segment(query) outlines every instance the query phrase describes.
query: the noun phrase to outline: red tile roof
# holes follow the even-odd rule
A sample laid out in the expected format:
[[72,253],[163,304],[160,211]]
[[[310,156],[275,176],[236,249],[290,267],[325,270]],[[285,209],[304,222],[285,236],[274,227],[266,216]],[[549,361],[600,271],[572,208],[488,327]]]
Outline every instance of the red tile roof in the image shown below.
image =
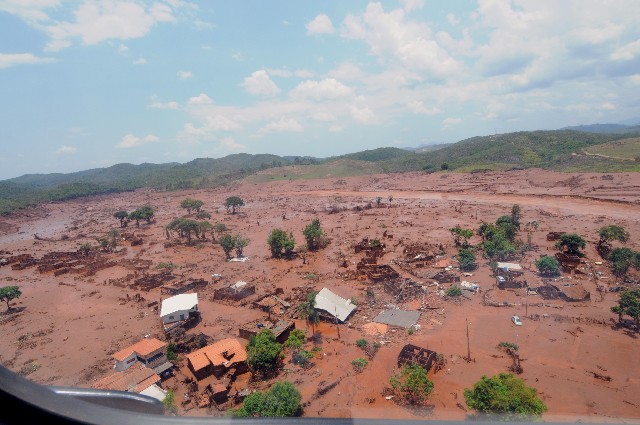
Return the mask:
[[247,355],[245,347],[236,339],[229,338],[221,340],[215,343],[200,349],[186,356],[192,367],[196,371],[204,368],[212,364],[215,366],[225,365],[228,361],[229,364],[242,362],[246,361]]
[[127,391],[139,393],[153,384],[158,382],[162,379],[152,370],[139,363],[137,363],[125,371],[120,372],[116,372],[101,379],[93,384],[93,388],[99,389],[110,390]]
[[112,357],[118,361],[123,361],[133,353],[137,353],[141,357],[145,357],[157,350],[163,348],[165,348],[168,344],[159,340],[155,338],[151,338],[149,339],[143,339],[140,341],[113,354]]

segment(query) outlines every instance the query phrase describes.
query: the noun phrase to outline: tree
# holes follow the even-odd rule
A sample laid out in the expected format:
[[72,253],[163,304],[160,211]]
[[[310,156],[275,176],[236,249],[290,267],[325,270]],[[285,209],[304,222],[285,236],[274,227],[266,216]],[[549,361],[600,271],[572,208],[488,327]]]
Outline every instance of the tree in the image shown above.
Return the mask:
[[[454,244],[457,246],[461,246],[465,248],[469,247],[469,240],[474,234],[473,230],[461,228],[460,226],[456,226],[456,227],[449,229],[450,232],[454,238]],[[463,240],[461,243],[461,237]]]
[[232,214],[235,214],[240,207],[245,205],[244,201],[240,198],[236,196],[231,196],[226,199],[225,204],[224,204],[227,210],[227,213],[230,209],[232,210]]
[[470,271],[475,270],[478,266],[476,261],[476,257],[472,249],[466,248],[459,249],[458,256],[457,256],[459,264],[460,270],[465,271]]
[[299,305],[298,310],[301,318],[305,319],[307,326],[307,330],[310,324],[314,333],[315,333],[315,327],[319,322],[319,315],[315,308],[316,302],[316,297],[319,291],[313,291],[307,294],[307,300]]
[[577,234],[572,233],[570,234],[565,234],[561,235],[560,240],[556,243],[555,247],[559,250],[568,254],[572,255],[576,255],[581,257],[585,254],[580,250],[586,248],[586,243],[584,239]]
[[235,247],[235,239],[232,235],[228,234],[225,234],[219,238],[219,242],[225,254],[226,258],[230,258],[230,254],[231,252]]
[[526,386],[523,380],[511,374],[501,373],[490,378],[484,376],[474,385],[473,389],[465,389],[464,394],[466,403],[470,408],[474,409],[483,414],[504,414],[518,417],[539,416],[548,409],[538,396],[536,388]]
[[598,230],[598,234],[600,238],[597,245],[597,251],[603,258],[607,259],[612,247],[611,244],[612,241],[618,241],[622,243],[626,243],[629,239],[630,235],[622,226],[616,225],[610,225],[602,227]]
[[273,258],[290,257],[292,254],[295,247],[295,241],[293,237],[292,233],[287,234],[286,231],[277,228],[272,230],[268,237],[267,243],[268,243]]
[[120,220],[120,227],[124,228],[125,227],[126,227],[128,222],[129,216],[128,212],[124,210],[121,210],[116,212],[113,216],[119,220]]
[[514,204],[512,207],[511,214],[511,221],[513,225],[520,229],[521,212],[521,208],[518,204]]
[[611,308],[611,311],[619,315],[619,322],[621,322],[624,315],[627,315],[634,319],[634,323],[636,330],[640,330],[640,289],[636,288],[634,289],[628,289],[621,293],[618,301],[618,305]]
[[8,286],[0,288],[0,301],[5,301],[7,305],[7,311],[11,311],[10,302],[13,300],[19,298],[22,294],[18,286]]
[[241,236],[243,235],[238,234],[234,236],[234,247],[236,251],[236,257],[240,258],[243,257],[243,249],[249,244],[250,240],[251,239]]
[[320,224],[320,220],[316,218],[312,222],[311,224],[307,225],[303,231],[303,234],[306,240],[307,247],[310,251],[314,251],[321,247],[325,243],[324,236],[324,232]]
[[267,376],[274,374],[281,360],[282,345],[277,342],[275,336],[271,330],[264,329],[255,335],[251,336],[247,349],[247,364],[254,375]]
[[200,212],[200,208],[204,205],[204,201],[188,198],[183,200],[182,200],[180,205],[183,209],[187,209],[187,211],[189,215],[191,214],[191,210],[196,210],[196,212]]
[[284,417],[299,416],[302,411],[302,407],[300,403],[302,398],[300,393],[291,382],[284,381],[274,383],[267,393],[257,391],[249,395],[244,399],[243,406],[232,414],[238,417]]
[[629,248],[621,247],[612,250],[608,257],[613,273],[618,277],[624,276],[627,272],[630,266],[634,266],[636,269],[640,269],[640,253]]
[[390,378],[390,383],[392,387],[399,399],[410,404],[422,404],[427,400],[435,385],[427,378],[427,371],[421,366],[417,364],[411,364],[405,366],[395,375]]
[[534,262],[536,266],[540,275],[549,277],[556,276],[560,275],[560,265],[558,261],[554,257],[545,255]]

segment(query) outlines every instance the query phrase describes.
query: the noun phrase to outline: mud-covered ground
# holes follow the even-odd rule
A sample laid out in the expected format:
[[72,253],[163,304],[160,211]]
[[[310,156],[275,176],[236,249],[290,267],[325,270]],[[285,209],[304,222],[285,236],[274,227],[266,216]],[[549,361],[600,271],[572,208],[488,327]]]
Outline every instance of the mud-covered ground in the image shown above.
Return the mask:
[[[463,392],[482,376],[506,371],[512,360],[495,346],[501,341],[519,343],[524,379],[538,390],[549,408],[545,420],[636,421],[640,418],[640,362],[637,334],[615,327],[617,316],[609,312],[618,294],[598,291],[615,283],[595,251],[598,228],[608,224],[622,224],[632,235],[629,246],[640,249],[640,174],[634,173],[611,174],[560,174],[536,169],[503,173],[453,174],[410,173],[335,179],[243,183],[219,189],[163,193],[148,190],[48,204],[0,218],[0,248],[4,257],[30,253],[35,259],[53,251],[74,251],[85,242],[97,245],[96,239],[120,227],[112,213],[149,204],[156,209],[155,223],[137,228],[131,222],[126,231],[144,239],[139,247],[122,240],[114,253],[95,254],[102,259],[116,264],[92,275],[39,273],[36,266],[14,271],[10,266],[0,267],[0,285],[19,285],[24,295],[12,303],[13,311],[0,315],[0,362],[40,383],[51,385],[88,386],[111,371],[111,354],[148,334],[165,339],[157,312],[148,305],[165,297],[158,288],[147,291],[130,288],[130,282],[146,273],[159,273],[159,263],[173,263],[176,280],[211,279],[212,273],[222,273],[223,279],[199,291],[202,322],[189,332],[203,332],[214,340],[237,336],[240,325],[267,315],[240,303],[219,303],[211,300],[214,289],[241,279],[257,286],[258,295],[280,288],[295,307],[298,293],[325,287],[358,303],[358,309],[338,331],[333,323],[320,324],[320,350],[307,370],[286,362],[277,379],[289,379],[302,391],[305,416],[464,419],[467,414]],[[531,295],[525,300],[525,290],[497,290],[486,259],[472,275],[462,277],[480,284],[481,292],[468,299],[440,299],[431,279],[415,277],[393,264],[404,257],[403,248],[412,243],[444,244],[448,259],[456,253],[448,229],[457,225],[477,229],[480,224],[510,213],[512,204],[520,204],[524,222],[537,221],[539,226],[530,239],[538,248],[527,253],[520,263],[527,268],[541,255],[553,253],[553,243],[544,238],[549,231],[579,232],[588,242],[585,268],[594,274],[566,277],[565,282],[580,282],[591,295],[591,301],[572,303]],[[190,246],[165,246],[164,226],[174,218],[187,213],[178,206],[185,197],[202,199],[213,223],[225,223],[233,234],[240,233],[252,240],[245,250],[246,262],[226,262],[220,246],[210,239]],[[430,376],[436,386],[427,408],[407,408],[385,398],[401,347],[408,342],[446,355],[446,368]],[[428,287],[427,294],[398,305],[383,290],[382,285],[349,278],[363,254],[355,254],[352,246],[364,237],[383,239],[387,246],[380,263],[393,265],[404,277],[411,277]],[[331,242],[327,248],[293,260],[271,260],[265,239],[275,226],[292,232],[300,245],[304,241],[302,229],[318,217]],[[405,309],[420,309],[419,330],[410,335],[405,329],[389,329],[385,335],[369,336],[362,327],[391,302]],[[363,337],[383,344],[362,374],[354,372],[350,361],[364,355],[354,342]],[[223,414],[215,409],[183,409],[180,405],[185,390],[180,374],[162,384],[176,391],[179,413],[189,415]],[[226,196],[239,195],[246,203],[239,214],[228,214],[223,206]],[[538,286],[541,279],[528,269],[523,276],[531,286]],[[470,322],[471,362],[467,362],[466,320]],[[509,319],[514,313],[523,317],[524,325],[516,328]],[[507,307],[486,306],[486,299],[509,303]],[[236,388],[249,385],[247,376],[236,382]],[[347,256],[348,268],[340,267],[339,257]],[[373,286],[374,298],[366,296],[366,286]],[[428,268],[418,271],[422,276],[437,270]],[[382,197],[381,209],[374,205],[377,196]],[[269,383],[255,383],[255,388],[266,388]],[[593,372],[611,379],[595,379]],[[355,209],[372,202],[373,208]],[[598,270],[607,278],[594,278]],[[394,238],[384,240],[385,231]],[[518,237],[526,241],[525,230]],[[137,293],[145,300],[133,300]],[[307,329],[302,320],[296,326]]]

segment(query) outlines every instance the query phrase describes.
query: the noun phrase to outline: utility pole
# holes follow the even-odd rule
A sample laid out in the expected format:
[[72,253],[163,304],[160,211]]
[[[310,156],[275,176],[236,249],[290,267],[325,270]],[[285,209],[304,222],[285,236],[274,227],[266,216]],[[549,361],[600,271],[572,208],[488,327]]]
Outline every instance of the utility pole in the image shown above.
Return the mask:
[[471,360],[470,349],[469,330],[469,322],[467,318],[465,320],[466,324],[466,328],[467,346],[467,361],[470,362]]
[[341,339],[339,327],[337,313],[337,308],[334,306],[335,319],[336,327],[338,335],[338,339],[340,340]]

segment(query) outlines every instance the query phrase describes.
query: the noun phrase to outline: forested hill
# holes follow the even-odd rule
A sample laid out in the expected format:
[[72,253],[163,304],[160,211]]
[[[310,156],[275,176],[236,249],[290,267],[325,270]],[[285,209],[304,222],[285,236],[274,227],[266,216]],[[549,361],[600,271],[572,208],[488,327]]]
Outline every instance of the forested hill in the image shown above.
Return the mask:
[[[236,154],[217,159],[201,158],[182,164],[177,163],[157,164],[118,164],[110,167],[65,174],[31,174],[0,182],[0,214],[6,214],[16,209],[42,202],[62,200],[91,195],[134,190],[138,188],[147,187],[162,190],[215,187],[238,180],[262,170],[290,165],[310,167],[308,173],[299,173],[300,178],[321,178],[323,172],[331,173],[331,163],[346,160],[352,161],[375,162],[375,168],[385,172],[398,172],[423,170],[428,172],[443,171],[503,170],[536,167],[570,171],[640,171],[640,162],[610,158],[589,154],[585,148],[629,137],[629,134],[610,134],[592,133],[568,130],[521,132],[470,138],[450,145],[434,146],[433,150],[416,152],[390,147],[370,150],[323,159],[291,156],[284,157],[267,154]],[[369,173],[372,167],[364,167]]]

